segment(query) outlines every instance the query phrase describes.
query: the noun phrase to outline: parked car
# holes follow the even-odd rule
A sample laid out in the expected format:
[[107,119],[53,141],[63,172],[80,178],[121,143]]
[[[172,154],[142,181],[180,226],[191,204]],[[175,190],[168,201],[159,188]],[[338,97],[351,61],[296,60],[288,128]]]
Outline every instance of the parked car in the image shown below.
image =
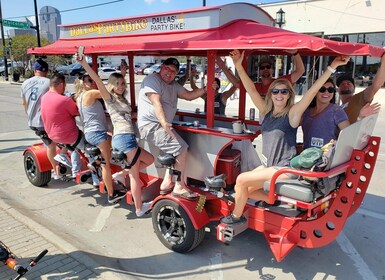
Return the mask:
[[[180,66],[179,71],[176,76],[175,79],[177,81],[181,78],[185,76],[187,67],[187,65],[186,63],[182,63]],[[201,65],[191,64],[191,69],[195,68],[196,70],[196,74],[195,78],[198,79],[200,75],[201,71]],[[189,80],[189,77],[187,77],[187,80]]]
[[144,63],[140,65],[138,65],[140,66],[135,69],[135,74],[141,75],[145,74],[142,72],[147,68],[152,66],[153,65],[155,64],[153,63]]
[[73,66],[68,69],[68,74],[71,76],[81,76],[85,74],[86,72],[82,65],[78,63],[76,63],[71,65]]
[[[8,73],[11,74],[13,71],[13,69],[18,70],[16,71],[22,72],[24,70],[24,66],[22,62],[10,61],[7,62]],[[0,65],[0,75],[3,76],[4,76],[5,72],[5,66],[3,61]]]
[[120,73],[122,72],[111,67],[102,67],[98,69],[98,73],[99,77],[103,80],[105,80],[109,79],[109,78],[112,73]]
[[55,72],[62,74],[67,74],[67,73],[69,69],[70,65],[59,65],[55,68]]
[[144,75],[148,75],[154,73],[159,73],[161,66],[160,64],[155,64],[151,66],[144,69],[143,72]]

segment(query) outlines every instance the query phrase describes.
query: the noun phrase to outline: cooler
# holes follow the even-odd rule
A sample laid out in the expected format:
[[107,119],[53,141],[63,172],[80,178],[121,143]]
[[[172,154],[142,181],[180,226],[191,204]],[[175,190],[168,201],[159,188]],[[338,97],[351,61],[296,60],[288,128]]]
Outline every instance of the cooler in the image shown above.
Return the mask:
[[232,185],[234,185],[237,177],[241,172],[241,153],[239,150],[233,149],[225,149],[218,158],[216,171],[216,175],[219,175],[223,173],[227,175],[226,182],[227,186]]

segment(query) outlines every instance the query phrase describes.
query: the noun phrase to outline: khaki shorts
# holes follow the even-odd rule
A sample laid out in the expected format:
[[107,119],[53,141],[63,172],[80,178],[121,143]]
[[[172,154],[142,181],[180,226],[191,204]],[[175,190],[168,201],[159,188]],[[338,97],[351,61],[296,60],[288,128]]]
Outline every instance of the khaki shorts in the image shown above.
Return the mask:
[[[282,173],[285,174],[287,176],[288,176],[289,179],[298,179],[299,177],[298,175],[291,173]],[[290,168],[289,166],[283,167],[275,166],[274,167],[276,170],[280,170],[286,168]]]
[[188,149],[188,145],[178,133],[174,129],[173,131],[175,138],[169,135],[163,128],[159,123],[152,123],[139,128],[140,138],[144,139],[153,144],[160,149],[163,153],[172,155],[175,157],[182,153],[183,151]]

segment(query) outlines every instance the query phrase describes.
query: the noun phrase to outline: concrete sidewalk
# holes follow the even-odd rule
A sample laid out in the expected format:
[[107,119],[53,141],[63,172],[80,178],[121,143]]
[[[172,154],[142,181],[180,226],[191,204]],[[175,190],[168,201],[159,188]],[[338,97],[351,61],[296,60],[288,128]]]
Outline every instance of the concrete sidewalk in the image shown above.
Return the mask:
[[[79,251],[67,242],[53,233],[22,214],[4,202],[0,200],[0,240],[16,255],[18,263],[24,267],[42,251],[47,248],[48,252],[45,257],[21,279],[101,279],[120,279],[114,273],[103,268],[83,252]],[[0,265],[0,279],[14,279],[18,274],[5,265]]]

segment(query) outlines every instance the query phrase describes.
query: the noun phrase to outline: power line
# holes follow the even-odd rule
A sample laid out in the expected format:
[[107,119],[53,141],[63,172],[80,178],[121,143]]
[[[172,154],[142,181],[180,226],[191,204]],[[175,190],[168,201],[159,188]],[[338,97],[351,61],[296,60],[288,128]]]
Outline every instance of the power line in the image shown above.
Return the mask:
[[[61,11],[58,12],[62,13],[68,12],[85,9],[92,8],[105,5],[113,4],[119,2],[126,1],[124,0],[116,0],[112,1],[103,3],[86,6],[82,7],[69,9]],[[35,16],[34,14],[32,15],[27,15],[11,17],[5,18],[8,19],[14,19],[18,18],[27,17]],[[55,14],[55,12],[51,12],[53,13],[44,13],[47,14]]]

